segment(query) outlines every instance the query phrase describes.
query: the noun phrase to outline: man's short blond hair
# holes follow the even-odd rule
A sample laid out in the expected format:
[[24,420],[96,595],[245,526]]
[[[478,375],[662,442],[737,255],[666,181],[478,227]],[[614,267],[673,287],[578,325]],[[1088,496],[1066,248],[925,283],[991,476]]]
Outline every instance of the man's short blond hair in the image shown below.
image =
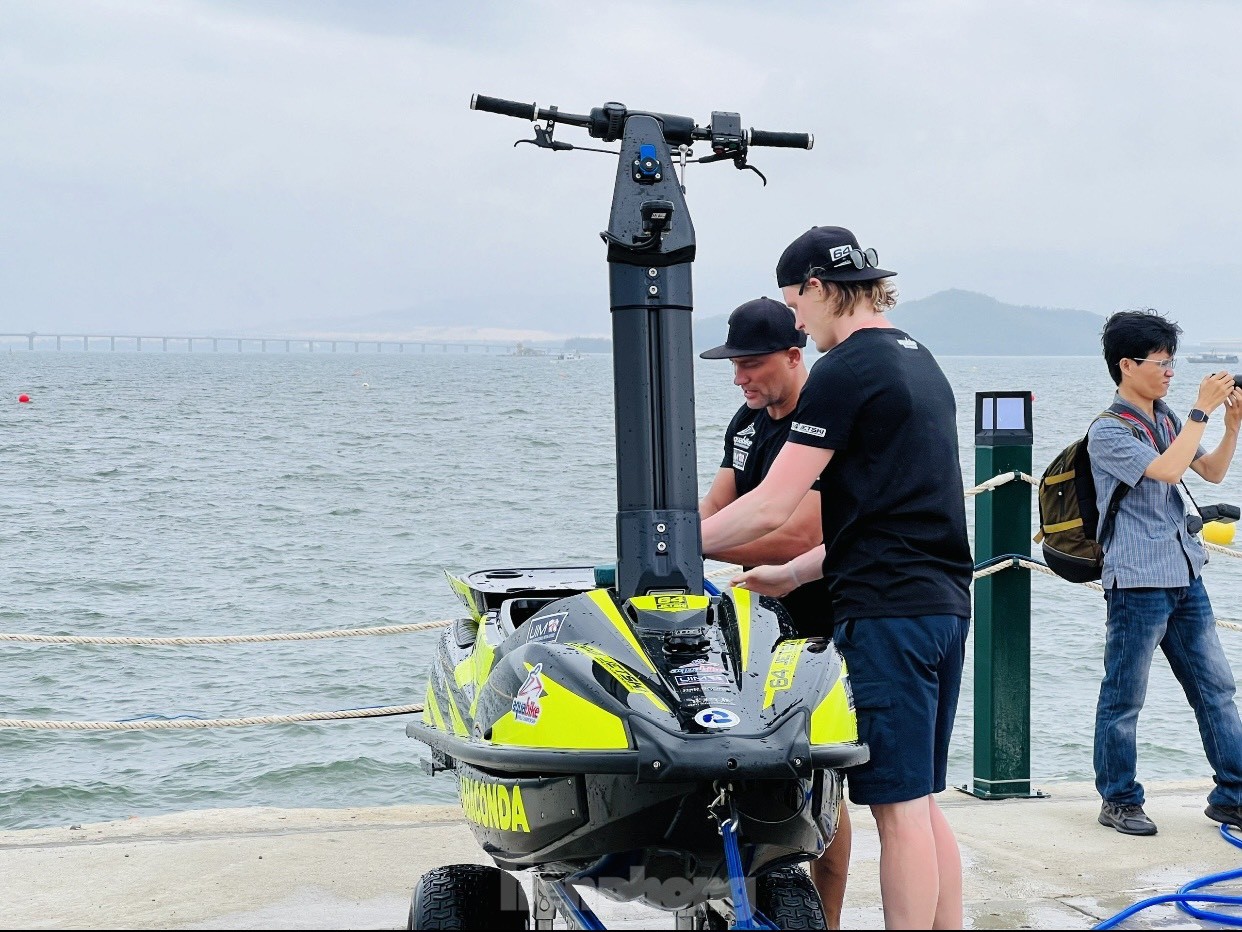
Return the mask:
[[866,281],[826,281],[820,280],[825,292],[825,297],[832,315],[836,317],[852,314],[854,307],[860,302],[870,302],[878,314],[895,306],[899,293],[888,278]]

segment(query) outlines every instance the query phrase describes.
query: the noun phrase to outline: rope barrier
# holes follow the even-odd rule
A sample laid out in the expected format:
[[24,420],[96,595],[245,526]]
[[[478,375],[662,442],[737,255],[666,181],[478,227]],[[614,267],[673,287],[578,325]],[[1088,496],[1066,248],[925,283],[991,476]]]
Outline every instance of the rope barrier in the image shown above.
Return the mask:
[[1221,554],[1236,559],[1242,559],[1242,551],[1235,550],[1229,547],[1224,546],[1208,542],[1203,542],[1203,545],[1208,551]]
[[1038,480],[1027,474],[1016,470],[1011,472],[1002,473],[988,480],[965,491],[965,497],[972,497],[987,491],[991,491],[1010,482],[1019,480],[1024,481],[1033,486],[1038,486]]
[[[453,618],[425,622],[351,629],[331,629],[319,631],[249,635],[143,637],[132,636],[83,636],[0,633],[0,641],[45,644],[123,646],[199,646],[311,640],[378,635],[402,634],[445,627],[453,623]],[[1053,576],[1057,575],[1042,562],[1015,555],[1005,555],[972,574],[974,579],[984,578],[1010,568],[1020,567]],[[728,579],[741,568],[733,564],[704,575],[709,579]],[[1205,542],[1206,549],[1234,558],[1242,558],[1242,552]],[[1218,619],[1217,625],[1242,632],[1242,623],[1229,619]],[[1102,586],[1097,583],[1083,583],[1087,587],[1102,592]],[[1007,474],[1006,481],[1014,481],[1013,474]]]
[[[1044,563],[1018,554],[1008,554],[997,557],[976,569],[973,575],[974,579],[984,578],[1008,569],[1019,568],[1040,572],[1059,579],[1056,573]],[[1215,617],[1216,626],[1232,630],[1242,632],[1242,621],[1234,619]],[[1102,585],[1096,581],[1078,584],[1102,593],[1104,591]]]
[[164,729],[189,729],[314,722],[404,715],[423,711],[423,705],[401,705],[360,709],[311,712],[282,715],[257,716],[229,719],[203,719],[187,718],[120,721],[73,721],[0,719],[0,728],[69,731],[144,731]]
[[11,641],[27,643],[163,646],[210,645],[312,640],[379,635],[401,634],[447,626],[452,620],[444,620],[364,628],[338,629],[304,632],[249,635],[151,637],[43,635],[0,633],[0,641]]
[[[259,716],[229,719],[204,719],[186,718],[119,721],[84,721],[0,719],[0,729],[54,730],[59,731],[144,731],[168,729],[189,729],[301,723],[392,716],[423,712],[422,704],[372,708]],[[348,629],[290,634],[178,638],[103,638],[18,635],[0,635],[0,638],[48,643],[136,644],[201,644],[246,643],[269,640],[299,640],[372,634],[400,633],[447,626],[452,620],[445,620],[371,629]],[[973,580],[983,579],[1009,569],[1020,568],[1057,576],[1046,564],[1019,554],[1005,554],[979,565],[973,573]],[[740,567],[726,566],[705,575],[709,578],[722,578],[734,575]],[[1216,618],[1219,627],[1242,632],[1242,621]],[[1098,582],[1080,584],[1098,591],[1104,591]]]
[[[145,637],[135,636],[88,636],[0,633],[0,642],[11,642],[41,644],[125,646],[202,646],[315,640],[367,636],[403,634],[442,627],[452,624],[452,618],[434,621],[362,628],[322,630],[318,631],[248,635]],[[1023,481],[1038,487],[1038,480],[1018,469],[1000,474],[965,491],[967,497],[994,490],[1010,482]],[[1242,559],[1242,551],[1204,541],[1207,550],[1235,559]],[[705,575],[710,579],[723,579],[733,576],[740,568],[729,566]],[[1035,563],[1025,567],[1054,575],[1043,563]],[[1003,565],[998,568],[974,575],[977,580],[1007,567]],[[1086,584],[1101,591],[1099,584]]]
[[[76,721],[0,719],[0,729],[19,729],[73,731],[144,731],[168,729],[190,729],[300,723],[393,716],[422,712],[423,705],[408,705],[224,719],[173,718],[120,721]],[[43,644],[154,646],[196,646],[317,640],[352,637],[402,634],[444,627],[453,623],[452,618],[425,622],[360,628],[249,635],[144,637],[130,636],[85,636],[0,633],[0,641]],[[1056,577],[1056,573],[1040,561],[1018,554],[1001,555],[975,568],[973,580],[982,579],[1010,569],[1021,568]],[[1028,474],[1015,470],[997,476],[965,491],[966,498],[994,490],[1010,482],[1023,481],[1037,487],[1038,481]],[[1207,550],[1235,559],[1242,558],[1242,552],[1204,541]],[[704,575],[709,579],[722,579],[734,576],[740,567],[727,566]],[[1216,626],[1242,632],[1242,620],[1216,618]],[[1101,592],[1103,588],[1098,582],[1080,584]]]

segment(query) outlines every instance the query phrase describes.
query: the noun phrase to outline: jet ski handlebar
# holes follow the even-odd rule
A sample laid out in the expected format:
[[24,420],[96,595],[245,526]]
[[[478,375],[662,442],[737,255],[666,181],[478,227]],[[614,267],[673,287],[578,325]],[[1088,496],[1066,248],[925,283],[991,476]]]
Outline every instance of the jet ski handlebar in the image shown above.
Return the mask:
[[643,111],[630,111],[622,103],[610,102],[591,110],[589,116],[560,111],[557,107],[541,108],[535,103],[527,103],[475,94],[470,103],[471,109],[537,122],[544,119],[551,125],[561,123],[586,128],[591,137],[610,142],[622,138],[626,118],[636,115],[651,116],[660,122],[666,142],[671,145],[688,145],[696,140],[710,141],[713,149],[718,155],[732,157],[734,153],[749,146],[758,146],[812,149],[814,136],[807,133],[776,132],[752,129],[743,131],[737,113],[713,112],[709,126],[699,126],[689,117]]

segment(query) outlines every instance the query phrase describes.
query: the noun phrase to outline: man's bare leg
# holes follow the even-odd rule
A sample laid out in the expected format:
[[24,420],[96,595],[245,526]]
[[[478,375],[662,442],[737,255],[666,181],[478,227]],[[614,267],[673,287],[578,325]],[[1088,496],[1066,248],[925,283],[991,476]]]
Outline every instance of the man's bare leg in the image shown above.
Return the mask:
[[930,802],[930,796],[904,802],[872,805],[871,809],[876,821],[880,840],[880,887],[886,929],[931,929],[938,916],[940,885],[936,835],[933,829]]
[[847,807],[843,799],[837,831],[828,847],[820,857],[810,863],[810,877],[820,896],[823,905],[827,929],[835,930],[841,928],[841,917],[846,886],[852,843],[852,828]]
[[928,797],[932,829],[935,839],[939,881],[939,892],[932,929],[963,929],[963,911],[962,872],[960,852],[954,833],[939,807],[934,797]]

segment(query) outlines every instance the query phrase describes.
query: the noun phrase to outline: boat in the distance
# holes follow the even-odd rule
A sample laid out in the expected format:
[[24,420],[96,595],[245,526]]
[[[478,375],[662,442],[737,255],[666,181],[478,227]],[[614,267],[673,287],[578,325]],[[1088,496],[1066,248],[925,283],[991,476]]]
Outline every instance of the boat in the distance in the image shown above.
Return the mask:
[[1230,364],[1239,362],[1239,356],[1235,353],[1227,353],[1206,352],[1191,354],[1186,357],[1188,363],[1207,364]]

